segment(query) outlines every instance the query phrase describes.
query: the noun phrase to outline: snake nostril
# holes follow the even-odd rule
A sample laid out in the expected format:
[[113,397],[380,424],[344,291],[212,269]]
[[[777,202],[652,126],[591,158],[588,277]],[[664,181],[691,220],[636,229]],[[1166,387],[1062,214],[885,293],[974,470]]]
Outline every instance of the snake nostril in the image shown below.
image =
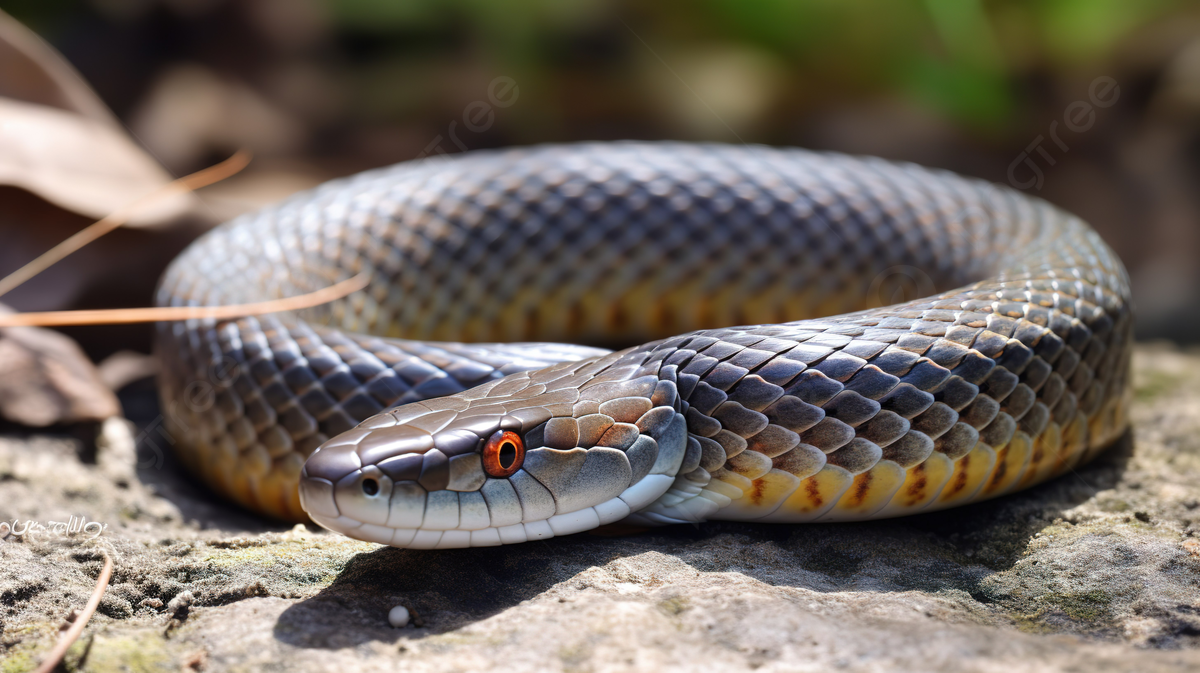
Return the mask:
[[369,496],[373,496],[379,493],[379,483],[374,479],[369,478],[362,481],[362,488],[364,493]]

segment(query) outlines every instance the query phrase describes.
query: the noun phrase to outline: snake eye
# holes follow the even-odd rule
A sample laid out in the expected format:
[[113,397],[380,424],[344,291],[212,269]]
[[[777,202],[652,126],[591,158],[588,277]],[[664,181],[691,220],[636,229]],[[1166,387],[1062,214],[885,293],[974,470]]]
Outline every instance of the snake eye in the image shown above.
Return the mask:
[[522,438],[516,433],[512,431],[498,430],[488,440],[483,450],[482,459],[484,471],[490,476],[496,478],[507,478],[516,472],[522,466],[525,450]]

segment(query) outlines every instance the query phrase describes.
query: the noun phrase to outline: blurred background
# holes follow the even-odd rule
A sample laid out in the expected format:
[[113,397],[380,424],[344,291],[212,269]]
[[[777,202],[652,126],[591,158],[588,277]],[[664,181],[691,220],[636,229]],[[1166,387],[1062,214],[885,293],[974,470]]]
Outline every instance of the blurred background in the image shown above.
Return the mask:
[[[1139,338],[1200,341],[1200,3],[1180,0],[669,0],[655,3],[533,0],[1,0],[0,7],[43,38],[79,71],[139,146],[174,176],[194,171],[247,147],[256,157],[248,171],[205,192],[203,202],[173,224],[133,227],[3,298],[16,309],[149,305],[154,279],[174,253],[204,227],[333,177],[430,154],[533,143],[622,138],[703,140],[797,146],[910,160],[1012,185],[1058,204],[1090,221],[1123,258],[1134,281]],[[95,217],[52,191],[12,182],[0,188],[0,274],[6,273]],[[94,328],[100,336],[82,340],[89,355],[98,359],[121,347],[149,348],[144,328]],[[0,75],[0,95],[21,98],[22,73],[10,63]]]

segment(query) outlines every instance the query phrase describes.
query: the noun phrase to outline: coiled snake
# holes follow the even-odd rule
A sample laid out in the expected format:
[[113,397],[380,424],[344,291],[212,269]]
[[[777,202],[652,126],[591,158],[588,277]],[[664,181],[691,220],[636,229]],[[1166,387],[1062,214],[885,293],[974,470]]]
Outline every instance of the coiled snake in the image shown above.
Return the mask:
[[[367,271],[367,289],[317,309],[229,321],[196,320],[158,325],[164,407],[182,461],[216,490],[252,509],[280,518],[313,521],[352,537],[401,547],[444,548],[512,543],[581,531],[619,520],[656,524],[717,519],[777,522],[841,521],[897,516],[978,501],[1036,484],[1088,460],[1127,428],[1132,319],[1127,278],[1118,259],[1085,223],[1045,203],[1002,187],[907,164],[790,149],[632,142],[537,147],[410,162],[335,181],[210,231],[172,263],[158,291],[160,305],[235,304],[295,295]],[[880,307],[889,279],[905,281],[931,295]],[[570,342],[620,347],[615,353]]]

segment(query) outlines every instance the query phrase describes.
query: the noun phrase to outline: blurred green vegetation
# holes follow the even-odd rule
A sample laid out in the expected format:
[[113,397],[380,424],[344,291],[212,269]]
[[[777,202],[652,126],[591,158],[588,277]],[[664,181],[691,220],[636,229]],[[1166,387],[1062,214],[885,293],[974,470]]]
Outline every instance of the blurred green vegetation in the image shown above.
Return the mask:
[[[410,82],[392,95],[372,96],[376,114],[403,114],[420,107],[431,88],[421,86],[445,56],[475,59],[526,82],[550,82],[580,64],[564,55],[563,44],[581,40],[613,59],[601,69],[621,71],[639,44],[665,54],[692,44],[701,49],[724,43],[759,53],[799,97],[810,99],[842,95],[897,94],[976,132],[995,133],[1011,123],[1021,107],[1021,78],[1033,71],[1062,72],[1107,60],[1124,38],[1147,23],[1195,3],[1182,0],[678,0],[651,3],[536,0],[317,0],[338,46],[333,52],[357,68],[356,80],[371,86],[378,78]],[[6,0],[0,5],[72,54],[72,42],[95,40],[80,34],[107,21],[120,34],[136,33],[138,21],[166,29],[167,20],[153,14],[174,9],[182,21],[195,20],[202,32],[210,16],[235,0]],[[164,44],[146,44],[142,50],[176,56],[180,46],[164,43],[175,28],[163,32]],[[541,97],[545,115],[560,116],[551,97]]]
[[[1017,107],[1014,79],[1035,66],[1067,69],[1106,58],[1129,32],[1188,3],[1183,0],[1033,0],[986,2],[980,0],[704,0],[649,3],[632,10],[639,35],[651,44],[721,39],[765,50],[812,91],[895,91],[977,130],[994,130],[1010,121]],[[453,32],[457,25],[477,34],[497,66],[539,78],[558,67],[551,50],[538,47],[539,37],[559,32],[570,33],[602,13],[596,1],[563,3],[550,0],[471,0],[395,2],[391,0],[327,0],[333,19],[344,29],[377,33]]]

